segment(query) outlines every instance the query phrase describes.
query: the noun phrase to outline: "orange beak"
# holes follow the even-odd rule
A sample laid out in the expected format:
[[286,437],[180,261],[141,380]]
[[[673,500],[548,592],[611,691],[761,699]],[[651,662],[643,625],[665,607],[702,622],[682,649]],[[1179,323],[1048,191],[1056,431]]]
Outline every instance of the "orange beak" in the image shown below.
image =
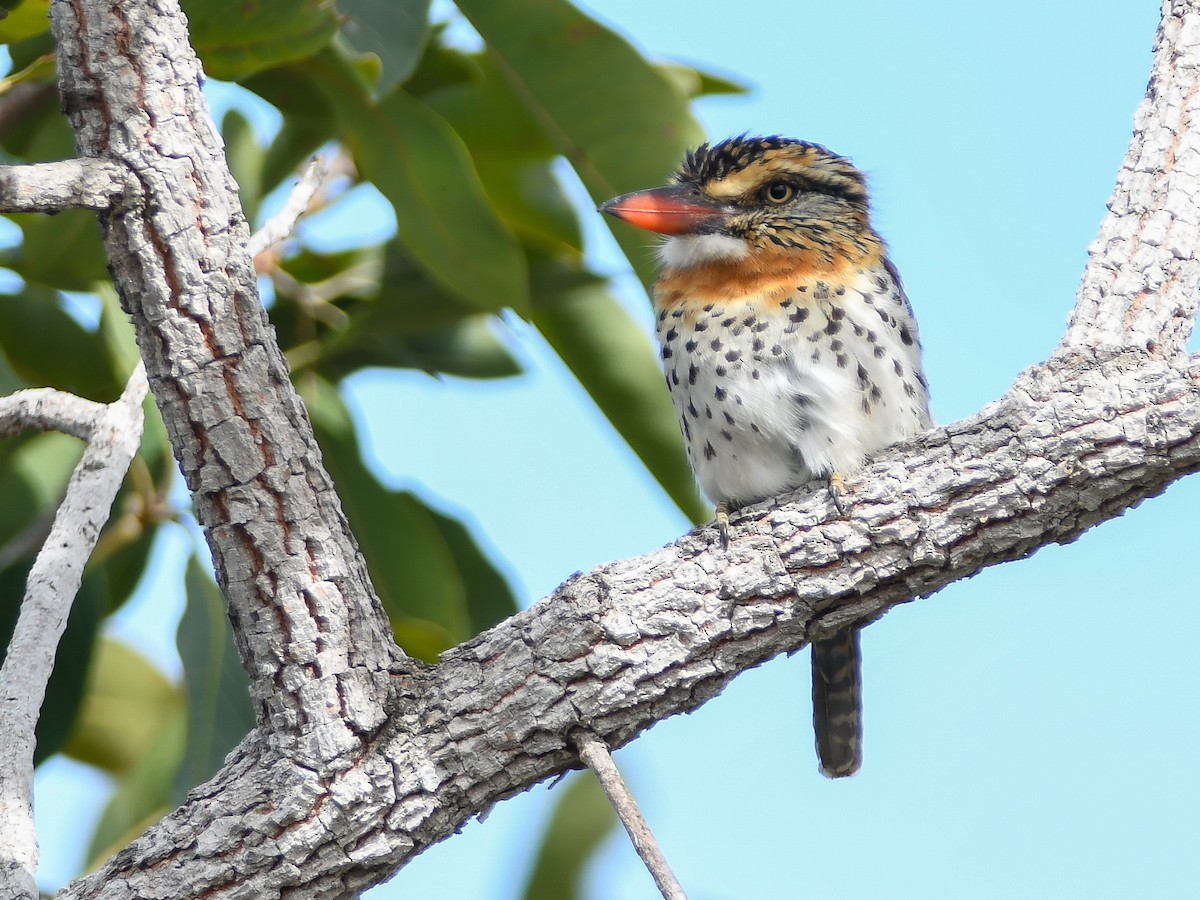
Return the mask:
[[608,200],[599,207],[600,211],[610,214],[634,226],[665,235],[679,235],[711,232],[728,218],[730,211],[697,193],[693,188],[681,185],[672,185],[627,194]]

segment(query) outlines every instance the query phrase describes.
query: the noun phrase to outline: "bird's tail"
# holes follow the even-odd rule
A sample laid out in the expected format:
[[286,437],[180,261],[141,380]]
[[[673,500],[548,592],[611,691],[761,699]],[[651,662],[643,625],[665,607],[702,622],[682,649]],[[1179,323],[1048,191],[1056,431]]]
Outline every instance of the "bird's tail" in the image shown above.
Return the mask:
[[861,660],[859,642],[859,628],[849,628],[826,640],[814,641],[812,647],[813,710],[816,747],[822,774],[832,778],[852,775],[860,768],[862,760]]

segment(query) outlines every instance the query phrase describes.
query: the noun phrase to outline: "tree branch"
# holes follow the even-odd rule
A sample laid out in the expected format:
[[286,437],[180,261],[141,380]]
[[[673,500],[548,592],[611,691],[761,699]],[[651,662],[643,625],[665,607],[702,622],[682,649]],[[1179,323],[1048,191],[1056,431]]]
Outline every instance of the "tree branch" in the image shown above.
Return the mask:
[[1147,93],[1134,118],[1134,135],[1118,177],[1079,289],[1077,303],[1061,346],[1065,348],[1138,346],[1157,354],[1167,355],[1182,351],[1195,323],[1200,281],[1200,206],[1196,201],[1196,188],[1200,181],[1200,130],[1191,126],[1200,120],[1200,29],[1192,0],[1165,0]]
[[29,212],[54,213],[70,209],[105,211],[126,202],[138,193],[127,169],[110,160],[86,158],[16,166],[0,166],[0,212],[9,213]]
[[[0,852],[0,889],[19,897],[33,882],[39,856],[32,811],[35,729],[59,642],[84,570],[129,465],[140,443],[143,421],[141,405],[147,390],[145,371],[139,363],[119,400],[106,407],[56,392],[28,391],[0,402],[0,418],[15,412],[15,419],[42,428],[58,428],[89,440],[88,446],[74,470],[50,532],[29,573],[25,595],[0,673],[0,733],[6,736],[6,753],[0,756],[0,835],[4,836]],[[5,426],[0,433],[11,434],[13,430]]]
[[214,558],[217,578],[227,598],[241,658],[250,676],[258,721],[299,760],[318,771],[359,747],[361,739],[385,722],[390,667],[403,660],[321,459],[312,429],[257,295],[256,279],[247,250],[248,230],[200,85],[200,66],[187,40],[186,23],[175,0],[113,3],[108,0],[53,0],[52,25],[58,43],[60,91],[84,156],[109,158],[136,175],[146,202],[100,214],[107,252],[122,305],[132,318],[152,389]]
[[310,204],[320,189],[329,171],[329,161],[321,154],[312,158],[290,193],[283,207],[256,232],[251,236],[247,246],[247,252],[253,258],[266,251],[292,234],[300,217],[307,212]]
[[686,894],[671,870],[656,840],[619,772],[606,745],[589,731],[575,732],[572,740],[579,751],[580,758],[593,773],[629,836],[635,848],[654,880],[664,900],[686,900]]
[[[992,566],[1076,536],[1200,468],[1200,363],[1174,353],[1194,317],[1193,243],[1177,225],[1156,281],[1111,279],[1099,289],[1084,287],[1065,349],[1021,375],[1007,395],[978,414],[889,451],[848,484],[848,515],[835,511],[821,488],[746,509],[734,518],[729,550],[705,527],[664,548],[575,577],[545,600],[443,655],[437,667],[426,670],[396,653],[257,300],[234,190],[207,121],[178,11],[169,1],[54,0],[66,104],[87,153],[117,157],[141,178],[148,208],[102,215],[116,279],[135,323],[158,401],[208,535],[260,711],[259,723],[214,779],[93,874],[67,888],[69,898],[202,895],[347,897],[391,875],[404,862],[495,803],[578,764],[569,736],[582,727],[616,749],[662,718],[699,707],[744,669]],[[1156,54],[1156,95],[1176,95],[1198,64],[1196,3],[1168,3]],[[1179,105],[1146,104],[1129,159],[1146,156]],[[1115,208],[1105,227],[1124,234],[1123,218],[1142,213]],[[1109,258],[1098,251],[1088,272],[1100,284]]]

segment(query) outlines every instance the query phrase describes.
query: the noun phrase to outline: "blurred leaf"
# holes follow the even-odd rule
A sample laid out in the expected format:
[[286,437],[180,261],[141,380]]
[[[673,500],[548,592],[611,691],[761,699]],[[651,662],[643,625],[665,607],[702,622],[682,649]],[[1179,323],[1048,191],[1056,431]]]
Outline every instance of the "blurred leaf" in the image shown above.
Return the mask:
[[187,603],[177,631],[176,643],[184,671],[184,682],[187,700],[187,747],[175,780],[172,802],[181,802],[189,789],[211,777],[219,768],[225,757],[255,725],[254,714],[249,694],[249,679],[240,663],[227,617],[224,597],[205,568],[194,555],[189,559],[185,578]]
[[708,519],[709,509],[700,496],[688,464],[674,409],[663,383],[663,375],[648,337],[611,294],[606,282],[586,273],[572,272],[548,263],[533,269],[534,295],[537,299],[533,321],[599,407],[684,514],[695,523]]
[[544,254],[568,253],[574,255],[582,253],[582,236],[576,212],[563,191],[553,169],[553,160],[496,159],[484,157],[477,160],[477,167],[484,185],[493,204],[524,244]]
[[507,306],[527,315],[529,299],[525,261],[519,243],[493,210],[464,145],[448,124],[429,108],[399,90],[373,108],[364,102],[345,101],[339,108],[360,170],[394,204],[399,240],[436,280],[481,311],[497,311]]
[[430,0],[337,0],[338,11],[346,16],[340,33],[355,51],[374,53],[382,63],[382,73],[376,92],[381,95],[386,94],[411,75],[421,57],[430,30],[427,22]]
[[[30,385],[54,387],[103,402],[109,402],[119,396],[123,385],[114,374],[103,345],[63,309],[58,297],[53,291],[38,286],[29,286],[17,295],[0,295],[0,347],[12,368]],[[30,339],[34,336],[53,336],[53,339]],[[48,265],[53,261],[43,258],[43,262]]]
[[[699,142],[703,134],[690,113],[686,95],[626,42],[564,0],[514,0],[500,4],[490,0],[459,0],[457,5],[487,43],[487,53],[538,122],[543,133],[566,156],[597,203],[618,194],[663,183],[689,146]],[[641,240],[624,230],[615,235],[645,283],[654,277]]]
[[77,723],[64,750],[74,758],[117,775],[128,773],[144,766],[152,748],[161,740],[163,730],[183,714],[185,701],[181,691],[141,654],[118,641],[103,637],[98,641],[93,664],[88,674],[86,692]]
[[745,94],[749,91],[746,86],[711,72],[704,71],[682,63],[674,62],[658,63],[658,69],[675,83],[684,94],[690,98],[708,95],[726,95]]
[[262,179],[266,151],[259,143],[248,120],[235,109],[230,109],[223,118],[220,129],[226,148],[226,160],[238,186],[241,204],[245,215],[252,228],[257,219],[259,205],[266,188]]
[[[282,267],[291,275],[312,285],[336,277],[373,295],[350,303],[346,295],[336,305],[348,317],[341,327],[318,327],[304,304],[282,297],[271,312],[273,321],[294,370],[314,369],[333,382],[365,367],[410,368],[465,377],[505,377],[521,371],[499,335],[500,325],[493,317],[479,314],[431,282],[394,240],[386,246],[382,281],[379,277],[379,248],[329,255],[306,252],[284,262]],[[346,279],[346,273],[362,268],[361,276]]]
[[47,31],[50,25],[49,16],[50,0],[22,0],[5,6],[9,14],[0,21],[0,43],[12,43]]
[[93,213],[81,210],[67,210],[52,217],[35,214],[14,214],[9,217],[21,227],[24,239],[20,250],[6,252],[4,264],[27,281],[66,291],[88,291],[96,281],[108,278],[107,261],[97,221]]
[[101,816],[87,853],[88,868],[94,868],[101,861],[129,843],[139,834],[169,811],[171,804],[170,789],[186,743],[186,720],[182,706],[177,706],[160,723],[138,764],[120,778],[113,796]]
[[226,0],[181,0],[188,19],[191,41],[209,76],[225,80],[239,81],[261,70],[310,57],[328,44],[336,32],[339,22],[332,0],[242,0],[235,7]]
[[367,560],[378,594],[394,624],[396,638],[405,651],[434,662],[437,653],[473,635],[475,622],[490,622],[516,612],[516,603],[505,581],[461,527],[455,528],[444,514],[436,512],[411,493],[389,490],[378,482],[362,462],[354,430],[347,411],[332,386],[314,378],[301,381],[327,467],[335,482],[350,524]]
[[556,804],[523,895],[523,900],[574,900],[583,896],[581,881],[586,863],[616,824],[616,816],[591,772],[578,772],[571,775],[566,783],[555,790]]
[[264,192],[269,192],[284,178],[295,172],[306,159],[336,135],[338,123],[335,107],[336,97],[321,90],[303,66],[288,66],[259,73],[244,82],[244,86],[277,108],[283,116],[281,128],[265,152],[260,179]]

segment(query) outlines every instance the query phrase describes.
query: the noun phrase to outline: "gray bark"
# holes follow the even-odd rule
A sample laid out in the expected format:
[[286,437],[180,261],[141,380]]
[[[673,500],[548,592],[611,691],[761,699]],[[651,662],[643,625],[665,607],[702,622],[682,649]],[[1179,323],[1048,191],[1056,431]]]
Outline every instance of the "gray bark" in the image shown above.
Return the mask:
[[153,390],[209,541],[257,706],[258,723],[215,778],[93,874],[66,888],[67,897],[352,897],[496,802],[579,764],[569,736],[584,727],[616,749],[662,718],[698,707],[744,669],[1036,548],[1072,539],[1200,467],[1200,362],[1180,352],[1196,313],[1196,189],[1200,158],[1191,122],[1199,121],[1200,0],[1165,3],[1151,83],[1128,158],[1080,289],[1079,304],[1061,349],[978,414],[887,452],[848,485],[851,509],[841,516],[822,491],[805,491],[745,510],[733,519],[731,547],[723,551],[712,528],[700,528],[668,546],[573,578],[535,606],[450,651],[432,668],[415,664],[396,649],[255,291],[244,220],[198,85],[199,70],[174,0],[55,0],[52,10],[60,51],[61,88],[82,156],[113,160],[135,175],[139,199],[100,214],[118,290],[135,324]]

